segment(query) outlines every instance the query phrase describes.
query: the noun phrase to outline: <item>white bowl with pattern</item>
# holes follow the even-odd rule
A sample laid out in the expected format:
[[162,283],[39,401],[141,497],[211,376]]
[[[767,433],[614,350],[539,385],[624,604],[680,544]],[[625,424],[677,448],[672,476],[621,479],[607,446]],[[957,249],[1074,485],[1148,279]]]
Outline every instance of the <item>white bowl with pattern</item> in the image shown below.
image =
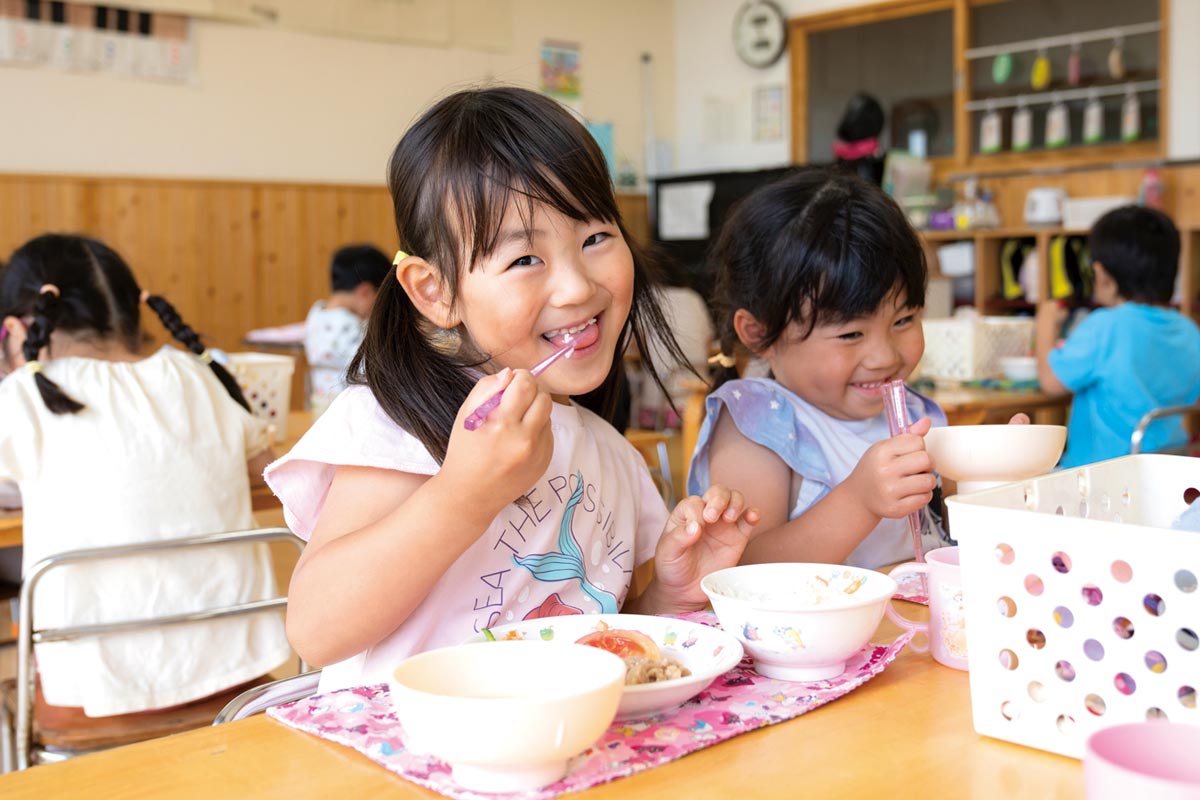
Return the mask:
[[703,579],[700,586],[708,596],[724,630],[734,634],[755,662],[755,670],[766,677],[792,681],[809,682],[836,678],[844,672],[846,662],[863,648],[874,633],[897,586],[893,579],[876,571],[848,566],[806,563],[777,563],[737,566],[712,573]]

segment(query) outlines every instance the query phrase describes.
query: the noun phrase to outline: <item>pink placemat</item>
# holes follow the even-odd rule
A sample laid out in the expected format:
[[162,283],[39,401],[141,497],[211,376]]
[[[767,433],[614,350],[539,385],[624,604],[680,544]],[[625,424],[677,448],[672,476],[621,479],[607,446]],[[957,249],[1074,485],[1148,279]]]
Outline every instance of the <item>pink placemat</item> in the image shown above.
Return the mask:
[[[753,729],[788,720],[838,698],[859,687],[890,664],[912,636],[906,633],[889,645],[868,645],[848,662],[846,671],[839,678],[807,684],[768,679],[754,672],[748,659],[715,680],[707,689],[672,713],[634,722],[617,722],[590,748],[573,759],[566,778],[537,790],[504,795],[483,794],[463,789],[451,779],[449,766],[429,756],[406,752],[403,731],[392,709],[386,684],[341,690],[270,708],[267,715],[287,725],[356,750],[401,777],[458,800],[483,800],[500,797],[519,797],[525,800],[544,800],[620,778],[668,762]],[[712,612],[695,612],[682,618],[716,626]]]
[[907,573],[896,578],[898,586],[897,592],[892,597],[896,599],[927,605],[929,601],[926,583],[923,575],[916,573]]

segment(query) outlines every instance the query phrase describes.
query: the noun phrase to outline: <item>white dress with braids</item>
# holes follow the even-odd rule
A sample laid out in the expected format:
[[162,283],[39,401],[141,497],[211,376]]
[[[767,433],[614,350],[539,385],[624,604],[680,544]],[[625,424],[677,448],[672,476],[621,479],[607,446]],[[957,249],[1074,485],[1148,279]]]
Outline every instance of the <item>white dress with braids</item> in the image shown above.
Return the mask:
[[[52,554],[65,551],[253,528],[246,461],[268,448],[264,427],[231,399],[211,371],[192,355],[169,347],[139,362],[123,363],[81,358],[54,359],[44,363],[44,374],[86,407],[76,415],[54,415],[47,409],[28,370],[19,370],[0,383],[0,477],[17,480],[24,499],[24,569]],[[271,614],[190,624],[37,646],[36,659],[46,699],[51,705],[80,706],[92,717],[167,707],[197,699],[263,675],[282,664],[290,655],[280,616]],[[204,548],[187,553],[132,557],[117,563],[72,566],[51,572],[40,582],[34,618],[39,626],[92,623],[179,612],[269,598],[276,590],[266,545],[244,545],[233,548]]]

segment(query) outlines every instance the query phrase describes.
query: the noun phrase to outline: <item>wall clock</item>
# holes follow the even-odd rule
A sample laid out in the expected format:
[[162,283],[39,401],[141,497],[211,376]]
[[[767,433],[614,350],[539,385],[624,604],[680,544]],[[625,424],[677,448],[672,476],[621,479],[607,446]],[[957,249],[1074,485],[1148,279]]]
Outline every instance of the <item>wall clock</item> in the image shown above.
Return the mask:
[[735,15],[733,27],[733,39],[736,53],[743,62],[752,67],[765,68],[777,62],[785,50],[787,38],[787,19],[781,8],[770,0],[749,0],[740,7]]

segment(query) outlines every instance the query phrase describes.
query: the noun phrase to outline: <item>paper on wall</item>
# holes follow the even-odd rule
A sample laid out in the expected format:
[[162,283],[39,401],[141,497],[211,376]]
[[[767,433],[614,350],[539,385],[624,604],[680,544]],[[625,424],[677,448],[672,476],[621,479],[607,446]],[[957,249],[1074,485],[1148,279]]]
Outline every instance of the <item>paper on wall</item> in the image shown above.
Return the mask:
[[662,186],[658,194],[658,226],[660,238],[665,241],[686,240],[699,240],[709,238],[709,207],[715,188],[713,181],[695,181],[684,183],[675,183]]

